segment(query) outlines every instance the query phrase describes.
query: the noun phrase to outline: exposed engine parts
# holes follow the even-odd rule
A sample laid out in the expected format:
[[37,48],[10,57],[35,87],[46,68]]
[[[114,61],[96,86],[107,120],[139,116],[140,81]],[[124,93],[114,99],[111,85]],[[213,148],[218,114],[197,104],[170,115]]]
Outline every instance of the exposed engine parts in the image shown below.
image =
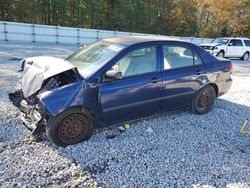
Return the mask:
[[64,72],[60,74],[54,76],[44,81],[42,88],[39,92],[38,90],[38,94],[42,93],[46,91],[60,87],[74,82],[78,80],[77,75],[75,70],[71,70]]

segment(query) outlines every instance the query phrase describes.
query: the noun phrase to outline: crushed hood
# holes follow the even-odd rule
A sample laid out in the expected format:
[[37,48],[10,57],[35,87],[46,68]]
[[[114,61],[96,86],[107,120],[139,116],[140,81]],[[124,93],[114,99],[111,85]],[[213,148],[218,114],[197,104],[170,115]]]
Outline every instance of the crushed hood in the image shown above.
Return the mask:
[[209,46],[214,47],[215,46],[222,45],[219,43],[205,43],[198,45],[201,46]]
[[74,68],[76,67],[66,60],[60,58],[45,56],[37,56],[39,57],[34,57],[23,59],[21,62],[21,69],[23,70],[23,74],[21,80],[21,87],[23,94],[25,98],[30,96],[40,90],[42,86],[44,80],[58,74],[69,70]]

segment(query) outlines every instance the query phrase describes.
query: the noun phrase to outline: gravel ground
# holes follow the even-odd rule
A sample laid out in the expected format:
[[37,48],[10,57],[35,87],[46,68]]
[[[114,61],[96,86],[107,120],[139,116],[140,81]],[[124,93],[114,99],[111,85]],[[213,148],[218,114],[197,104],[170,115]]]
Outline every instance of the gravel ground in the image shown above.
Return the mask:
[[188,112],[173,112],[147,118],[130,124],[130,128],[120,135],[113,139],[105,139],[108,132],[117,130],[114,126],[97,132],[90,140],[76,145],[63,148],[59,148],[53,145],[43,136],[39,138],[34,138],[21,122],[18,110],[8,101],[7,94],[15,89],[18,77],[19,60],[24,57],[40,55],[50,55],[64,57],[76,50],[77,46],[0,42],[0,187],[32,187],[36,186],[47,187],[125,187],[250,187],[250,136],[240,134],[239,130],[244,119],[250,117],[250,62],[242,62],[238,60],[234,60],[235,71],[233,75],[234,82],[230,92],[216,101],[215,108],[209,113],[205,115],[195,115]]

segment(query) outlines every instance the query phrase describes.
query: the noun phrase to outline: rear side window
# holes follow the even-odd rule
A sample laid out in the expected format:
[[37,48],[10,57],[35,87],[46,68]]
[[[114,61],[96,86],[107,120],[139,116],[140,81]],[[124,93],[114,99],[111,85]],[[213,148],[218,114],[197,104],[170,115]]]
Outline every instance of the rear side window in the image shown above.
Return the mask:
[[250,40],[244,40],[244,42],[246,46],[250,46]]
[[165,46],[167,45],[163,46],[164,62],[164,70],[166,70],[184,67],[192,66],[196,65],[203,64],[203,62],[201,58],[197,53],[190,49],[185,47],[175,46]]
[[236,40],[236,46],[243,46],[243,44],[241,40]]
[[194,64],[196,65],[203,64],[203,62],[200,56],[195,52],[194,53]]

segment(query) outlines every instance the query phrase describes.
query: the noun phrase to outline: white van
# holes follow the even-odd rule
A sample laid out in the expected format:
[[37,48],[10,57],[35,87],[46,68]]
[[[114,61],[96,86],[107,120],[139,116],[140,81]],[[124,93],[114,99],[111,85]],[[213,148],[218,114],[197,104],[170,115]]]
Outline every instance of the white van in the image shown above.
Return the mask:
[[200,44],[200,46],[210,53],[216,56],[226,58],[242,58],[240,59],[246,61],[249,59],[250,55],[250,39],[246,38],[218,38],[216,39],[210,43],[204,44]]

